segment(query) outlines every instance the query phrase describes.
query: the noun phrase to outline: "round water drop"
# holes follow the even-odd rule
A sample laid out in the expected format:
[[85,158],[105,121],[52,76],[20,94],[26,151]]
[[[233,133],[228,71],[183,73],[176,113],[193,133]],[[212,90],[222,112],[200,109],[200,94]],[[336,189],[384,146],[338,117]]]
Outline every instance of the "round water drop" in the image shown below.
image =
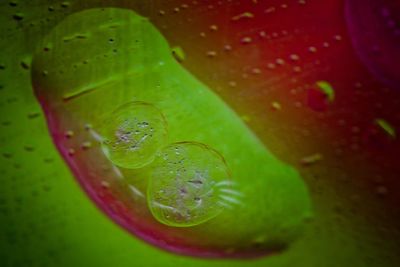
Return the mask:
[[161,111],[151,104],[143,102],[130,102],[121,106],[111,113],[104,122],[101,129],[101,134],[103,138],[103,149],[107,157],[116,165],[120,167],[133,169],[142,167],[148,164],[153,160],[156,153],[165,143],[167,138],[167,126],[166,121]]
[[157,154],[153,164],[152,174],[149,181],[148,188],[148,205],[154,217],[160,222],[170,226],[181,227],[185,227],[197,225],[209,220],[216,216],[221,212],[223,205],[221,190],[221,185],[229,179],[229,173],[223,157],[217,152],[204,144],[193,142],[183,142],[169,145]]

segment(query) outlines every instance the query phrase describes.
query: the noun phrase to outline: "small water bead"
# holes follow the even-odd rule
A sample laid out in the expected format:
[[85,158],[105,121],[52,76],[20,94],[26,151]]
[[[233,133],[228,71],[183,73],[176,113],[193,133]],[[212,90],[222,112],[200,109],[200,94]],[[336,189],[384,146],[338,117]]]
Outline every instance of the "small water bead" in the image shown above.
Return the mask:
[[75,149],[71,148],[68,149],[68,154],[70,157],[74,156],[75,152]]
[[232,50],[232,46],[230,45],[225,45],[224,47],[224,51],[228,52]]
[[297,61],[301,58],[296,54],[292,54],[288,57],[293,61]]
[[261,31],[260,30],[259,35],[261,38],[266,38],[267,37],[267,33],[265,31]]
[[13,17],[16,21],[20,21],[24,19],[24,14],[19,12],[20,13],[15,13],[13,16]]
[[9,4],[11,7],[16,7],[18,5],[18,1],[14,0],[12,1],[10,1]]
[[329,48],[330,46],[331,45],[327,42],[323,42],[322,46],[325,48]]
[[301,164],[305,166],[309,166],[315,164],[323,159],[323,158],[322,154],[318,153],[316,153],[302,158],[300,161]]
[[315,111],[322,112],[322,111],[326,111],[329,105],[332,104],[335,99],[335,91],[333,87],[329,82],[325,81],[317,81],[315,85],[311,87],[307,90],[307,103],[310,108]]
[[276,8],[272,6],[272,7],[267,8],[264,12],[268,14],[271,13],[275,12]]
[[23,69],[28,70],[30,69],[31,64],[31,60],[28,58],[26,58],[22,60],[20,64]]
[[186,56],[186,55],[183,49],[179,46],[176,46],[172,48],[172,53],[174,57],[177,61],[181,63],[185,60]]
[[390,123],[383,119],[379,118],[375,120],[375,122],[385,133],[385,134],[391,138],[395,139],[396,137],[396,130]]
[[279,58],[277,59],[276,60],[276,64],[279,65],[284,65],[285,63],[285,61],[283,59]]
[[308,48],[308,51],[312,53],[316,53],[317,52],[317,48],[312,46]]
[[61,7],[66,8],[67,8],[71,5],[69,1],[65,1],[61,3]]
[[84,150],[87,150],[92,147],[92,143],[90,141],[86,141],[81,144],[81,148]]
[[208,28],[212,31],[218,31],[218,26],[216,25],[212,25]]
[[217,56],[217,52],[215,51],[207,51],[206,55],[208,56],[206,57],[213,58]]
[[277,111],[282,109],[282,107],[280,103],[276,101],[275,101],[271,103],[271,106],[272,110]]
[[250,71],[254,74],[261,74],[261,70],[258,68],[254,68]]
[[317,81],[316,84],[321,91],[326,95],[329,102],[333,102],[335,98],[335,92],[333,87],[329,82],[325,81]]
[[66,131],[64,135],[65,135],[66,138],[72,138],[74,136],[74,132],[71,130],[67,130],[69,131]]
[[41,113],[39,112],[31,112],[27,114],[28,119],[34,119],[39,117]]
[[230,81],[228,84],[230,85],[228,86],[235,87],[237,86],[237,83],[234,81]]
[[160,222],[167,225],[179,227],[185,227],[199,224],[209,220],[218,215],[223,210],[223,203],[222,186],[229,178],[229,172],[222,156],[217,152],[204,144],[192,142],[183,142],[169,145],[159,153],[154,161],[152,174],[148,186],[148,205],[154,217]]
[[29,152],[33,152],[35,150],[33,146],[27,145],[25,145],[24,148],[25,151]]
[[335,35],[334,38],[336,41],[341,41],[342,40],[342,36],[340,35]]
[[117,166],[125,168],[140,168],[149,163],[153,160],[156,153],[165,144],[167,137],[167,126],[166,121],[161,111],[151,104],[143,102],[130,102],[119,107],[106,118],[100,130],[103,139],[103,150],[108,158]]
[[88,123],[87,122],[84,126],[84,130],[89,131],[93,128],[92,124]]
[[250,44],[252,42],[252,38],[250,37],[244,37],[241,39],[241,43],[244,44]]
[[232,21],[236,21],[244,18],[253,18],[254,16],[254,14],[250,12],[246,12],[242,13],[231,18]]

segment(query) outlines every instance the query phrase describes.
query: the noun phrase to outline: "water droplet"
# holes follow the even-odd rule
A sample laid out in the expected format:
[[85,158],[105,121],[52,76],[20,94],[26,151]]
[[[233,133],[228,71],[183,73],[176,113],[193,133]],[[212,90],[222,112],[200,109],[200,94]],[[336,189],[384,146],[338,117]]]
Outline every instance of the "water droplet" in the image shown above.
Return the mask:
[[20,62],[22,68],[26,70],[29,70],[30,68],[31,63],[31,59],[30,57],[28,58],[24,58],[21,62],[21,64]]
[[228,86],[235,87],[237,86],[237,83],[234,81],[230,81],[228,84],[230,85]]
[[206,53],[207,57],[213,58],[217,56],[217,52],[215,51],[209,51]]
[[40,116],[40,112],[32,112],[27,115],[28,119],[34,119]]
[[316,153],[311,155],[310,155],[303,158],[300,161],[301,164],[307,166],[312,165],[322,160],[323,157],[322,156],[320,153]]
[[219,214],[222,210],[222,206],[218,204],[220,202],[221,194],[219,182],[226,181],[229,177],[228,171],[223,158],[219,153],[203,144],[192,142],[183,142],[169,145],[159,153],[154,161],[151,176],[148,187],[148,205],[154,217],[160,222],[167,225],[179,227],[186,227],[200,224],[211,219]]
[[101,181],[101,186],[104,188],[109,188],[110,187],[110,183],[107,181],[103,181],[105,180]]
[[316,53],[317,52],[317,48],[313,46],[312,46],[308,48],[308,51],[312,53]]
[[106,156],[116,165],[125,168],[140,168],[150,163],[153,159],[157,151],[165,144],[167,136],[167,125],[164,117],[160,110],[151,104],[143,102],[130,102],[121,106],[111,113],[104,121],[99,131],[103,138],[103,150]]
[[395,137],[396,139],[396,131],[395,129],[390,123],[383,119],[379,118],[380,119],[376,119],[375,122],[387,135],[394,139]]
[[24,16],[24,14],[22,13],[15,13],[13,16],[14,19],[18,21],[19,21],[23,20]]
[[12,154],[8,152],[3,152],[2,154],[4,158],[8,159],[12,158]]
[[254,14],[250,12],[246,12],[242,13],[231,18],[233,21],[237,21],[244,18],[253,18],[254,16]]
[[70,2],[69,1],[65,1],[61,3],[61,7],[66,8],[68,8],[70,6]]
[[340,35],[335,35],[334,38],[336,41],[341,41],[342,40],[342,36]]
[[252,42],[252,38],[250,37],[244,37],[241,39],[241,43],[244,44],[248,44]]
[[289,56],[290,60],[294,61],[298,61],[300,59],[298,55],[296,54],[292,54]]
[[276,101],[275,101],[271,103],[271,106],[272,110],[279,111],[277,110],[281,110],[281,108],[282,108],[280,103]]
[[93,128],[92,124],[88,123],[87,122],[84,126],[84,129],[87,131],[91,130]]
[[284,65],[285,63],[285,61],[283,59],[279,58],[277,59],[276,60],[276,64],[279,65]]
[[329,102],[333,102],[335,97],[335,92],[332,86],[329,82],[325,81],[317,81],[316,84],[321,91],[326,95],[329,101]]
[[315,86],[307,90],[307,102],[309,107],[315,111],[325,111],[327,108],[329,104],[333,102],[335,97],[335,93],[333,88],[328,82],[324,81],[318,81]]
[[217,31],[218,30],[218,26],[216,25],[211,25],[210,28],[211,31]]
[[331,45],[327,42],[323,42],[322,46],[325,48],[331,47],[329,46]]
[[272,7],[267,8],[264,12],[268,14],[271,13],[275,12],[276,8],[275,10],[275,7],[272,6]]
[[230,45],[225,45],[224,48],[224,50],[228,52],[232,50],[232,46]]
[[86,150],[92,147],[92,143],[89,141],[85,141],[87,142],[84,142],[81,144],[81,148],[84,150]]
[[261,31],[260,30],[259,35],[261,38],[266,38],[267,36],[266,32],[265,31]]
[[24,150],[28,152],[33,152],[34,151],[34,147],[27,145],[25,147],[24,145]]
[[266,236],[262,235],[261,236],[255,237],[252,241],[253,246],[258,247],[264,244],[268,239],[267,240]]
[[172,53],[174,57],[178,62],[182,63],[185,59],[185,54],[184,50],[180,47],[178,46],[176,46],[172,48]]
[[75,153],[75,149],[71,148],[68,149],[68,154],[69,156],[73,156]]
[[293,66],[293,71],[297,73],[300,73],[302,70],[303,69],[299,66],[295,66],[294,68]]
[[74,132],[71,130],[69,130],[65,132],[65,137],[68,138],[72,138],[74,136]]

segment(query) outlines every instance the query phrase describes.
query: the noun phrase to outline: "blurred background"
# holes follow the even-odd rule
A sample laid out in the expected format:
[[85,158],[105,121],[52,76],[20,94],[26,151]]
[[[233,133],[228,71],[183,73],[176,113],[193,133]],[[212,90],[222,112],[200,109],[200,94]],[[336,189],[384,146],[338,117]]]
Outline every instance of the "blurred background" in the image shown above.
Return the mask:
[[[294,0],[180,1],[142,0],[110,1],[0,0],[0,182],[0,266],[299,266],[355,266],[400,266],[400,159],[397,153],[400,148],[396,130],[400,124],[400,24],[400,5],[396,0]],[[30,65],[35,45],[61,20],[72,13],[89,8],[110,6],[129,8],[148,18],[164,35],[172,47],[178,47],[186,54],[181,64],[228,103],[278,158],[296,167],[309,187],[315,211],[315,217],[302,237],[280,254],[253,260],[208,260],[175,255],[151,246],[129,234],[100,212],[82,190],[56,150],[49,136],[44,116],[33,94],[30,73]]]

